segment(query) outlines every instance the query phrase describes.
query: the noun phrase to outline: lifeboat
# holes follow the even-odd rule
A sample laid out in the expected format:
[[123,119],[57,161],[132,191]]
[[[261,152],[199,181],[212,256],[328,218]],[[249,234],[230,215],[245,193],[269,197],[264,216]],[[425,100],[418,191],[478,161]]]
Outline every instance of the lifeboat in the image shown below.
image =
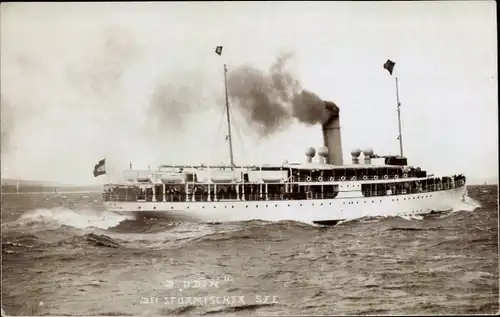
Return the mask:
[[265,182],[268,183],[279,183],[284,182],[287,178],[287,172],[285,171],[265,171],[258,173],[258,178],[260,175],[260,179]]
[[151,175],[148,173],[137,173],[137,181],[142,183],[143,182],[150,182],[151,180]]
[[229,183],[234,181],[238,182],[241,181],[241,177],[240,173],[238,173],[231,171],[215,171],[211,173],[210,178],[213,183]]
[[161,177],[161,181],[164,183],[179,183],[184,182],[185,178],[185,174],[177,173],[171,173],[167,174],[163,174]]
[[212,182],[217,183],[229,183],[236,179],[231,175],[212,175],[211,178]]
[[124,171],[124,177],[127,182],[135,182],[137,179],[137,172],[133,171]]

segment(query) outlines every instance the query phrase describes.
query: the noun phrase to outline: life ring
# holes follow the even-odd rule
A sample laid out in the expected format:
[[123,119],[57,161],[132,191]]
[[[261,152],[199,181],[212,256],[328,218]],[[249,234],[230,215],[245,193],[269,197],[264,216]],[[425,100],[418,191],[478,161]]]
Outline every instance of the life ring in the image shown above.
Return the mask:
[[407,178],[409,176],[406,174],[407,173],[403,174],[403,178]]
[[374,180],[378,180],[378,176],[374,176],[373,178]]
[[311,181],[311,177],[309,175],[306,179],[308,182]]
[[334,180],[334,177],[330,177],[329,180],[331,182],[335,181]]
[[394,179],[398,179],[399,177],[400,176],[396,175],[395,174]]
[[363,175],[363,180],[367,180],[368,179],[366,175],[364,177]]
[[318,178],[319,183],[320,182],[324,181],[323,180],[323,179],[320,175]]
[[342,181],[345,181],[345,176],[343,176],[339,179]]
[[384,179],[387,180],[388,178],[388,176],[386,175],[384,175]]
[[351,179],[351,181],[356,181],[356,176],[353,176]]

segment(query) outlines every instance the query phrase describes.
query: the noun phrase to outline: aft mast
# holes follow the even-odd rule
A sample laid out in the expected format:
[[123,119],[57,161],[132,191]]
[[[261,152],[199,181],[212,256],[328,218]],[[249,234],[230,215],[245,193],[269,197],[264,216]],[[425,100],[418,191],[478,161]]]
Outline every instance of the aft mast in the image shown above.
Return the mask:
[[396,76],[395,75],[396,91],[397,105],[398,121],[398,125],[399,133],[398,137],[400,148],[400,156],[403,157],[403,142],[402,137],[401,118],[401,112],[400,110],[401,104],[399,100],[398,78],[397,76]]
[[[397,76],[393,76],[395,77],[396,93],[397,106],[398,122],[398,129],[399,133],[398,136],[400,151],[400,156],[403,157],[403,142],[402,138],[401,117],[401,112],[400,110],[401,104],[399,100],[398,78]],[[390,74],[392,77],[395,64],[395,62],[394,62],[389,59],[384,63],[384,69],[386,69]]]

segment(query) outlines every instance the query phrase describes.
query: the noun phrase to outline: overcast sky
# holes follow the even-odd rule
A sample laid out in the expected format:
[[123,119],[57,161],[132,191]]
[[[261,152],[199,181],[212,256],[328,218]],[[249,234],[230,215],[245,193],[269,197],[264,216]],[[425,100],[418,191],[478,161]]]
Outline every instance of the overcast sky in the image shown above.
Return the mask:
[[[372,2],[182,3],[1,3],[1,27],[2,177],[82,183],[102,183],[108,179],[104,176],[94,179],[91,171],[98,160],[107,157],[111,179],[131,160],[135,169],[164,163],[191,164],[228,162],[229,153],[225,141],[223,63],[227,63],[229,71],[245,64],[266,71],[282,52],[292,52],[288,66],[302,86],[339,105],[344,162],[350,163],[350,149],[372,147],[377,154],[399,154],[395,85],[394,80],[382,66],[388,58],[396,62],[395,73],[400,79],[404,150],[410,164],[440,175],[463,173],[473,182],[493,181],[498,176],[498,127],[496,10],[494,1],[448,1],[442,2]],[[246,121],[236,105],[232,104],[235,163],[281,163],[283,159],[302,162],[307,146],[322,146],[321,127],[295,123],[266,138],[261,138]],[[223,56],[215,55],[214,48],[224,45]]]

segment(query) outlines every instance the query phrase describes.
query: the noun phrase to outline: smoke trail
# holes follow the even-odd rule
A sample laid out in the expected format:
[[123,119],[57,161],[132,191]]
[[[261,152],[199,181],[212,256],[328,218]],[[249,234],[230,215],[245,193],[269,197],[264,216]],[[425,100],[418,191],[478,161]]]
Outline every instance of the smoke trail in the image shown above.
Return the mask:
[[166,75],[157,83],[151,96],[147,113],[148,117],[146,123],[154,128],[158,131],[164,131],[168,130],[174,132],[179,128],[184,127],[186,116],[203,106],[197,102],[201,100],[202,91],[200,79],[200,76],[184,71],[181,76],[177,75],[174,82],[171,76]]
[[291,54],[281,54],[271,66],[267,74],[250,66],[242,66],[230,72],[228,76],[228,91],[231,98],[245,114],[249,124],[256,127],[260,136],[266,136],[286,127],[294,118],[303,123],[310,125],[326,122],[332,115],[338,115],[339,109],[333,102],[324,101],[316,94],[302,88],[301,84],[285,66],[291,57]]

